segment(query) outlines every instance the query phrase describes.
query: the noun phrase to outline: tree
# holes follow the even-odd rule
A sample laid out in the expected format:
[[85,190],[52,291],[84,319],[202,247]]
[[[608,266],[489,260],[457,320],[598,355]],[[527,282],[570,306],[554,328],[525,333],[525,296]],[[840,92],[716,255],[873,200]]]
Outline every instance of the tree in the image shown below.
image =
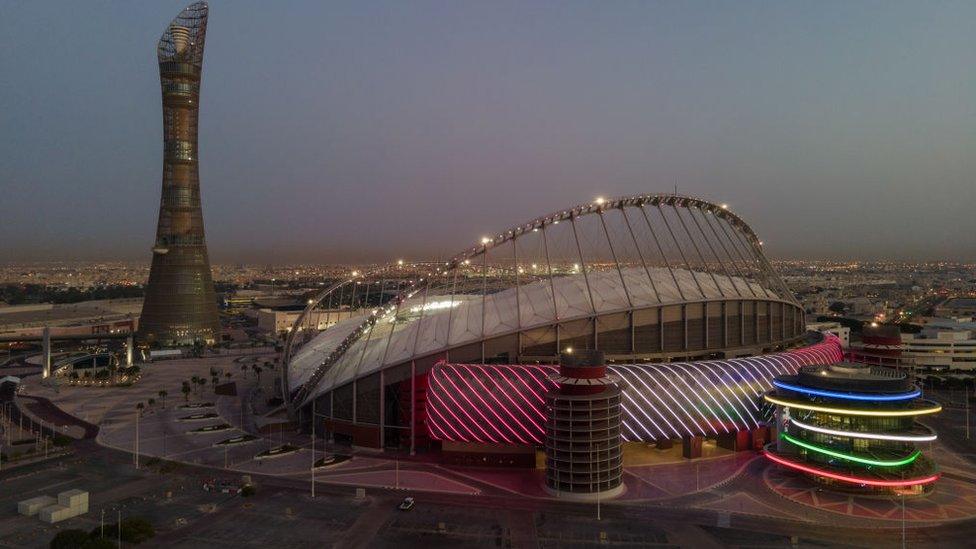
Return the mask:
[[157,401],[153,398],[149,398],[147,401],[147,402],[149,406],[151,410]]
[[140,402],[136,404],[136,408],[138,411],[140,418],[143,414],[143,411],[145,407],[145,403]]
[[165,408],[165,399],[168,394],[168,392],[164,390],[159,390],[158,395],[160,398],[162,407]]
[[830,304],[828,308],[831,311],[838,314],[842,314],[845,309],[845,305],[841,302],[837,301]]
[[155,536],[155,532],[151,523],[146,519],[139,517],[123,518],[122,525],[122,540],[130,543],[137,544],[148,540]]
[[82,530],[74,529],[69,529],[60,532],[52,539],[49,545],[50,549],[79,549],[90,539],[88,534]]
[[181,392],[184,394],[185,402],[188,402],[188,398],[191,391],[190,387],[189,382],[185,381],[182,382]]
[[[124,518],[121,523],[121,537],[122,541],[127,543],[138,544],[148,540],[155,536],[155,531],[151,523],[146,519],[139,517]],[[114,537],[119,530],[118,523],[105,524],[104,530],[107,535]],[[98,526],[89,533],[92,540],[100,540],[102,528]],[[116,547],[113,543],[112,547]]]
[[255,363],[252,367],[256,375],[258,385],[260,385],[261,381],[261,377],[260,375],[262,371],[262,368],[256,364]]
[[243,376],[246,380],[247,374],[247,369],[248,369],[247,365],[243,364],[242,364],[240,368]]
[[94,538],[90,539],[81,546],[81,549],[115,549],[119,546],[114,542],[105,538]]

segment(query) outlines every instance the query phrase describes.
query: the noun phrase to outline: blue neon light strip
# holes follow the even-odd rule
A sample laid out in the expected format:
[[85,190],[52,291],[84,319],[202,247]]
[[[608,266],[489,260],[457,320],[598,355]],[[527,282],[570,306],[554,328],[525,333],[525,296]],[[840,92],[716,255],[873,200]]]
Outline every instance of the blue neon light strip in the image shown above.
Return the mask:
[[909,400],[919,397],[922,393],[920,389],[916,389],[910,392],[888,395],[881,395],[849,393],[814,389],[782,382],[774,379],[772,384],[778,388],[812,395],[825,397],[861,401],[890,401]]

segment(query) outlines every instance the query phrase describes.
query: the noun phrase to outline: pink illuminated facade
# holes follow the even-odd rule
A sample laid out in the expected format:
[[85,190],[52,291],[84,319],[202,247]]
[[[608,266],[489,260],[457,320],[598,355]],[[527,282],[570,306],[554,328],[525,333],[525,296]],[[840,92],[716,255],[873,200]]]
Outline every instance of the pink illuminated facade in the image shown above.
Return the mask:
[[[837,337],[827,334],[812,344],[783,352],[736,359],[672,363],[607,365],[608,372],[618,380],[621,391],[622,440],[634,442],[649,442],[693,436],[709,436],[753,429],[770,420],[770,407],[763,404],[762,394],[771,388],[774,376],[795,374],[802,366],[833,363],[842,359],[841,345]],[[501,365],[438,363],[429,373],[426,406],[427,427],[431,438],[444,441],[524,445],[540,445],[544,438],[545,394],[559,386],[550,378],[559,371],[555,365]]]

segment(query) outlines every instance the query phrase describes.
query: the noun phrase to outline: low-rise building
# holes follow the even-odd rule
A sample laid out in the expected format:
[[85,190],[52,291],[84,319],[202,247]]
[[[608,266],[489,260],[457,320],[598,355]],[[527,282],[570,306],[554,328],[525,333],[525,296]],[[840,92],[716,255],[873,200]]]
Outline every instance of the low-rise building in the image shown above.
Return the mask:
[[840,339],[843,349],[848,349],[850,344],[850,335],[851,331],[849,327],[845,326],[838,322],[834,321],[826,321],[822,322],[806,323],[806,330],[813,331],[831,333]]

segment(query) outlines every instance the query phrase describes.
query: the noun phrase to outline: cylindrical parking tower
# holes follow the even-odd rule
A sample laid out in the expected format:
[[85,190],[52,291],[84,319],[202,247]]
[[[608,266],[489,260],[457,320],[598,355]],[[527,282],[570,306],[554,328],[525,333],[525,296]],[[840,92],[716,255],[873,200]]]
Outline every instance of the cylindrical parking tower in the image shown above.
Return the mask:
[[583,499],[615,497],[623,491],[620,428],[620,390],[607,374],[603,353],[599,351],[580,351],[576,353],[568,352],[561,355],[559,373],[552,378],[560,387],[546,394],[545,446],[546,450],[546,489],[553,493]]
[[790,469],[804,473],[817,482],[837,490],[876,494],[922,494],[938,477],[934,464],[922,455],[916,445],[936,439],[935,433],[915,421],[916,416],[938,412],[942,408],[937,404],[920,400],[921,391],[902,371],[859,364],[840,363],[830,365],[805,367],[795,376],[778,376],[773,382],[774,390],[766,394],[765,400],[777,406],[778,443],[767,446],[766,454],[769,459]]

